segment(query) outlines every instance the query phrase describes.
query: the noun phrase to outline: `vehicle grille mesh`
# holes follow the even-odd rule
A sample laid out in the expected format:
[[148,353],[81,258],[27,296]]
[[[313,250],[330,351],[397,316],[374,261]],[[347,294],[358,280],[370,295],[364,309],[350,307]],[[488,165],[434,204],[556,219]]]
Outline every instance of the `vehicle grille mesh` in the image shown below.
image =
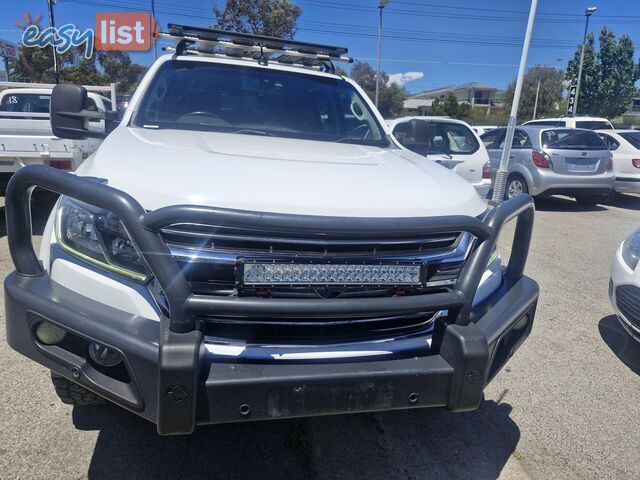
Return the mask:
[[271,232],[251,231],[224,227],[188,224],[179,224],[162,230],[162,235],[166,243],[189,248],[196,248],[235,252],[246,254],[288,254],[293,253],[299,255],[339,255],[352,256],[398,254],[406,255],[426,253],[433,250],[452,247],[460,236],[459,232],[431,236],[427,238],[397,238],[391,232],[387,238],[365,239],[342,238],[334,236],[330,237],[321,234],[300,236],[275,234]]
[[624,285],[616,287],[616,302],[619,309],[622,314],[631,324],[640,329],[640,288],[633,285]]

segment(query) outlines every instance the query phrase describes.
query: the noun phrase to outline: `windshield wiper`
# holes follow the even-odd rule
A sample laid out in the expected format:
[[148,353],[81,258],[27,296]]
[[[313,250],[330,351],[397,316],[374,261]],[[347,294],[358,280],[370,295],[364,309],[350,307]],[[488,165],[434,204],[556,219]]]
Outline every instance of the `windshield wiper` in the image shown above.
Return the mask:
[[384,147],[388,147],[390,143],[388,140],[377,140],[363,139],[352,137],[346,137],[335,140],[338,143],[343,143],[358,144],[370,146]]
[[261,130],[249,129],[241,129],[230,133],[239,134],[253,135],[264,136],[273,136],[272,134],[266,131]]

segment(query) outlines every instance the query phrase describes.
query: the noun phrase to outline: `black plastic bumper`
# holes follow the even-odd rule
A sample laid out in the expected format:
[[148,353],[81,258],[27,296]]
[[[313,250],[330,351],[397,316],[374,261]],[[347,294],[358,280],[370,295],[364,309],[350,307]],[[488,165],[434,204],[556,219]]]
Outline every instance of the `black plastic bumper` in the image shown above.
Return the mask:
[[[422,407],[445,407],[457,411],[474,409],[479,405],[484,387],[526,338],[532,327],[538,295],[537,284],[524,276],[511,289],[488,300],[493,306],[477,323],[464,326],[452,324],[446,327],[439,354],[420,357],[352,363],[258,364],[214,363],[199,349],[197,359],[182,358],[197,373],[197,399],[193,413],[193,425],[328,414]],[[126,314],[65,289],[45,276],[26,278],[13,273],[5,281],[7,338],[11,347],[31,359],[153,422],[158,423],[159,333],[158,322]],[[44,319],[85,340],[100,342],[121,352],[131,376],[131,383],[121,382],[99,372],[83,357],[60,348],[39,343],[33,334],[36,324]],[[174,384],[161,393],[179,410],[190,403],[188,393],[182,387],[186,381],[177,374]],[[192,340],[202,346],[200,337]],[[160,433],[176,433],[170,429]]]
[[[537,284],[523,275],[532,232],[534,206],[530,197],[522,195],[491,209],[483,220],[461,216],[426,218],[372,218],[318,217],[226,210],[192,206],[168,207],[147,213],[132,197],[108,186],[45,167],[37,166],[22,168],[11,180],[5,199],[10,251],[17,270],[4,281],[8,343],[17,351],[155,423],[162,434],[191,433],[196,424],[442,405],[455,411],[477,408],[485,385],[527,337],[532,325],[538,293]],[[456,287],[446,293],[370,299],[258,299],[193,295],[185,278],[158,233],[160,229],[178,222],[255,227],[273,232],[292,231],[325,237],[353,235],[359,238],[375,238],[380,234],[421,235],[467,231],[476,238],[476,245],[459,275]],[[296,316],[408,313],[447,308],[448,318],[436,320],[431,356],[380,361],[344,363],[280,364],[212,363],[205,354],[198,318],[211,313]],[[121,219],[167,297],[171,314],[157,322],[132,316],[71,292],[48,279],[32,248],[29,197],[35,185],[111,210]],[[95,341],[120,351],[131,380],[119,381],[93,367],[83,355],[35,341],[34,327],[43,320],[59,325],[81,342]],[[473,313],[471,303],[503,225],[516,217],[517,221],[510,259],[504,273],[503,288]]]

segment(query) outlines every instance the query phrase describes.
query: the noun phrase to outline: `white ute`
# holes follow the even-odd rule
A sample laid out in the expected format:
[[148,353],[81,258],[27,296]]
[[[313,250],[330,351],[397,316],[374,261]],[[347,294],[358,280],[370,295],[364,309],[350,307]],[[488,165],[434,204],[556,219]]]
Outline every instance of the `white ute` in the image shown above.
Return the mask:
[[[89,138],[82,140],[72,140],[55,137],[51,131],[49,107],[53,85],[36,88],[22,86],[30,84],[18,84],[10,82],[5,82],[0,85],[12,87],[0,91],[0,191],[4,191],[10,176],[23,166],[34,164],[45,164],[62,170],[73,171],[99,146],[101,140],[94,138]],[[96,112],[105,112],[113,109],[111,100],[94,92],[89,92],[87,108]],[[95,130],[104,129],[104,120],[88,120],[88,128]]]
[[[63,401],[84,407],[109,400],[157,424],[159,434],[191,434],[195,425],[421,407],[445,407],[456,412],[477,409],[484,389],[532,331],[539,286],[523,274],[533,227],[534,208],[532,198],[524,194],[490,208],[469,183],[448,169],[399,146],[368,97],[356,83],[335,73],[333,61],[349,61],[343,48],[170,24],[166,37],[176,42],[175,54],[159,58],[144,77],[119,124],[74,175],[42,166],[29,166],[16,173],[7,188],[6,205],[9,247],[16,269],[5,281],[7,340],[14,349],[51,370],[55,389]],[[52,128],[60,137],[85,138],[95,134],[86,128],[86,90],[73,84],[56,86],[51,101]],[[61,194],[44,231],[39,258],[33,250],[28,209],[29,193],[35,185]],[[503,224],[517,217],[509,263],[503,267],[495,249]],[[114,119],[104,116],[107,130]]]

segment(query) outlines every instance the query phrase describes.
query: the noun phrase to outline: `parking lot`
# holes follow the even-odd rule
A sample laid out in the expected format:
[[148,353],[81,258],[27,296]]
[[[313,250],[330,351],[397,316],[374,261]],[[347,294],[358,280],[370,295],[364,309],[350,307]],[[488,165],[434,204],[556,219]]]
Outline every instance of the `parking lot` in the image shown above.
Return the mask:
[[[217,426],[199,429],[189,437],[158,437],[154,426],[117,407],[73,408],[58,401],[46,370],[9,349],[5,342],[0,342],[0,477],[5,478],[250,478],[402,478],[411,479],[434,478],[640,478],[640,465],[637,460],[640,443],[640,345],[633,344],[612,315],[606,292],[611,259],[619,243],[640,221],[640,196],[621,195],[610,205],[585,208],[566,198],[537,199],[536,227],[527,272],[541,284],[538,312],[531,337],[488,388],[480,410],[457,415],[442,411],[408,411]],[[4,278],[12,268],[4,232],[0,244],[0,277]],[[41,201],[35,205],[36,232],[40,231],[48,203]],[[4,339],[4,324],[1,320],[0,334]]]

